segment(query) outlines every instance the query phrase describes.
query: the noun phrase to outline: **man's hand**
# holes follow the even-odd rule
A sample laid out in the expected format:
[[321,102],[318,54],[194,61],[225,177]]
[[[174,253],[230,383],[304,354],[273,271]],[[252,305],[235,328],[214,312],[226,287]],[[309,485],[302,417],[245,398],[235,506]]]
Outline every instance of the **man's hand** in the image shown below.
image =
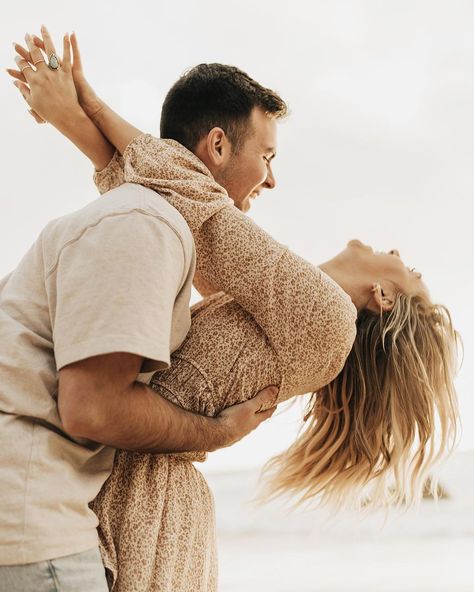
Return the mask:
[[59,371],[58,400],[58,409],[65,431],[72,436],[85,438],[118,448],[158,453],[196,451],[212,451],[235,443],[271,416],[276,409],[274,405],[279,389],[275,387],[268,387],[246,402],[226,409],[217,417],[209,417],[189,412],[168,401],[146,385],[134,382],[143,362],[140,356],[122,352],[91,357],[66,366]]
[[262,390],[253,398],[243,403],[238,404],[228,408],[221,412],[216,418],[219,423],[220,430],[222,435],[222,440],[217,448],[226,447],[230,446],[238,441],[255,429],[264,421],[272,416],[276,409],[275,402],[277,398],[279,389],[275,386],[270,386]]

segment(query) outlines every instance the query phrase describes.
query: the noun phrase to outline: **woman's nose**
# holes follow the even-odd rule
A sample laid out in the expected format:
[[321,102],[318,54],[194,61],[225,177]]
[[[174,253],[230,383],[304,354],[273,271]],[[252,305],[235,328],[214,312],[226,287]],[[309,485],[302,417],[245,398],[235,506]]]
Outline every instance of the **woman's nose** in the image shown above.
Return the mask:
[[395,249],[393,249],[389,251],[389,254],[396,255],[398,257],[400,257],[399,251]]

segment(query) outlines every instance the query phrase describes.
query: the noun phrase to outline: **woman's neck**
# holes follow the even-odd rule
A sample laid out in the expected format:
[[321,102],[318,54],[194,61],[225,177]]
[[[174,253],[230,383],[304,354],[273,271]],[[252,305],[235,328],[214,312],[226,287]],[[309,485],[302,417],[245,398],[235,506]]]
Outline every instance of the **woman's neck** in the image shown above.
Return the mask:
[[319,268],[336,282],[350,297],[354,305],[358,311],[365,309],[370,298],[370,294],[367,288],[363,282],[361,282],[359,275],[355,273],[353,269],[349,270],[339,263],[333,260],[331,260],[319,266]]

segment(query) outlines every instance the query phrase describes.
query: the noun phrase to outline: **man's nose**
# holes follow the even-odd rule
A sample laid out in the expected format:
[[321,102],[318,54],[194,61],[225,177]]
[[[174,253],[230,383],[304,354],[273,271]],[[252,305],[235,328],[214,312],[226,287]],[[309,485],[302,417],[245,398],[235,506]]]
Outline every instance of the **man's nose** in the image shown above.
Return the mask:
[[398,257],[400,257],[399,251],[397,249],[393,249],[389,251],[389,253],[397,256]]
[[272,171],[269,167],[267,177],[263,184],[264,187],[268,189],[274,189],[276,185],[276,182]]

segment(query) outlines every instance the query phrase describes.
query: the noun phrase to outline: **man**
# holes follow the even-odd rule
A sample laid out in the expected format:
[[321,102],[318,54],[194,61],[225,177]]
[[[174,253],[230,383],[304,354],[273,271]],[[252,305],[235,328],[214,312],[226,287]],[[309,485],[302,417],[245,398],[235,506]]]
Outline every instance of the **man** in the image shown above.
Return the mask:
[[[48,585],[92,591],[105,589],[95,534],[96,520],[87,507],[111,471],[114,448],[159,452],[191,450],[211,450],[236,442],[273,412],[255,413],[275,398],[275,391],[264,392],[251,401],[224,412],[219,418],[207,418],[187,413],[169,403],[136,379],[141,371],[167,367],[170,353],[180,345],[189,327],[189,294],[194,271],[194,254],[191,234],[180,215],[156,194],[138,186],[123,185],[80,211],[50,223],[16,269],[0,283],[0,324],[5,338],[0,351],[0,455],[2,502],[0,513],[0,563],[9,567],[0,568],[0,590],[39,590]],[[275,185],[270,163],[275,153],[275,122],[266,112],[282,115],[285,103],[236,69],[216,65],[199,67],[182,79],[172,88],[163,107],[162,134],[182,141],[200,157],[242,210],[248,210],[250,198]],[[44,105],[28,94],[32,108],[85,150],[99,169],[110,159],[91,120],[78,111],[61,115],[60,105]],[[27,61],[19,61],[22,92],[33,93],[41,76],[59,76],[52,82],[67,82],[66,58],[63,70],[51,71],[29,38]],[[198,98],[206,85],[210,94],[221,81],[228,90],[214,92],[193,114],[187,99],[192,86]],[[97,125],[106,133],[111,120],[103,108],[92,114]],[[48,34],[43,31],[48,56],[55,52]],[[222,103],[222,92],[234,98],[228,105]],[[55,116],[46,117],[48,107]],[[189,138],[176,136],[188,132]]]

